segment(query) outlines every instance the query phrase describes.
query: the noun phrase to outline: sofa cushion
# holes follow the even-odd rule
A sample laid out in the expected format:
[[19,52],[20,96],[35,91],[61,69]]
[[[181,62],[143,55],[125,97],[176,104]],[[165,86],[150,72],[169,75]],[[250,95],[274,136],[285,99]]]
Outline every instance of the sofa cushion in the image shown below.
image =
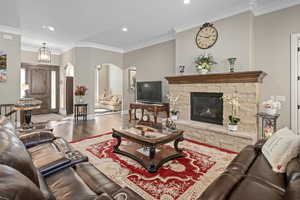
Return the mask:
[[121,187],[109,179],[103,174],[93,166],[89,163],[81,163],[76,165],[75,169],[78,174],[84,181],[95,193],[99,194],[106,193],[110,195],[111,195],[121,188]]
[[289,161],[294,158],[297,157],[299,151],[300,143],[300,137],[287,128],[283,128],[275,133],[271,138],[269,138],[263,146],[262,151],[265,157],[268,161],[272,167],[273,171],[277,172],[282,173],[286,172],[286,167]]
[[16,170],[8,166],[4,165],[0,165],[0,199],[7,200],[39,200],[43,200],[45,199],[43,195],[39,189],[32,181],[22,174]]
[[285,191],[270,183],[265,182],[262,178],[248,177],[247,177],[237,186],[232,191],[232,192],[228,200],[242,200],[240,199],[247,200],[254,200],[252,199],[259,200],[282,200],[284,195]]
[[44,178],[38,170],[37,169],[38,176],[40,187],[41,188],[39,188],[46,200],[55,200],[55,198],[49,189],[44,179]]
[[49,188],[57,200],[95,200],[97,196],[83,181],[76,173],[72,168],[67,168],[52,175],[45,178],[47,184]]
[[38,176],[36,172],[36,169],[29,154],[26,149],[23,143],[14,135],[10,133],[4,129],[0,128],[0,164],[6,165],[11,167],[17,170],[27,177],[34,183],[38,186],[39,186]]
[[243,174],[239,173],[236,171],[232,171],[230,172],[225,172],[220,176],[211,184],[209,186],[202,194],[198,200],[226,200],[228,196],[230,193],[242,179],[243,178]]
[[270,165],[263,155],[264,154],[259,154],[249,170],[248,171],[247,175],[250,176],[261,178],[270,183],[274,184],[279,187],[284,188],[286,187],[285,178],[285,174],[279,173],[274,172],[271,167]]
[[300,177],[297,177],[299,178],[290,181],[288,187],[286,189],[286,194],[285,192],[284,200],[299,200],[300,198]]
[[300,177],[300,158],[298,157],[293,159],[288,163],[286,173],[287,182],[288,182],[294,179],[295,178]]

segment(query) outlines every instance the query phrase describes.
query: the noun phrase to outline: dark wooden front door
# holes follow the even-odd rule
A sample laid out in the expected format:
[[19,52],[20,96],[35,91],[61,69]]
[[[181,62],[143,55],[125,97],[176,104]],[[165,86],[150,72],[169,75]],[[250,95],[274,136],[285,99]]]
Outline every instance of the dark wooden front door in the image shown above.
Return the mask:
[[[45,114],[53,112],[58,112],[59,110],[59,67],[57,66],[40,65],[22,64],[22,68],[25,68],[26,74],[26,84],[28,84],[30,89],[28,91],[28,96],[42,101],[41,109],[37,110],[34,111],[33,114]],[[56,97],[54,98],[55,104],[51,105],[53,98],[51,100],[52,85],[55,85],[54,92]],[[55,80],[55,84],[50,83]],[[52,75],[56,77],[53,79]],[[55,73],[55,75],[52,74]],[[54,107],[52,106],[55,105]]]
[[73,103],[74,105],[73,98],[74,93],[73,82],[73,77],[66,77],[66,111],[67,115],[73,114]]

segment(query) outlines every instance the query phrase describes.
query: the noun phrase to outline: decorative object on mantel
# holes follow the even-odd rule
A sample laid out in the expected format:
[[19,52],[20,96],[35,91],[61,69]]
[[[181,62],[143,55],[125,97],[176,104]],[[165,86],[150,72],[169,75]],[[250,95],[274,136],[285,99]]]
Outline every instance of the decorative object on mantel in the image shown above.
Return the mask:
[[201,83],[205,84],[210,83],[257,83],[262,83],[264,78],[267,74],[265,72],[261,71],[248,71],[246,72],[222,73],[214,73],[202,75],[196,74],[198,75],[188,75],[180,76],[164,77],[168,80],[169,84],[192,84]]
[[84,86],[77,86],[75,92],[75,96],[79,97],[78,98],[78,103],[81,104],[84,102],[83,97],[84,96],[86,95],[86,91],[89,90]]
[[7,78],[7,56],[6,52],[0,50],[0,82],[6,82]]
[[258,119],[259,118],[261,118],[261,127],[262,127],[261,131],[261,135],[262,139],[265,139],[271,137],[277,130],[277,119],[279,118],[280,114],[270,115],[266,113],[262,112],[261,112],[257,114]]
[[235,70],[235,63],[237,59],[238,58],[229,58],[227,59],[229,63],[229,72],[234,72]]
[[199,73],[204,74],[206,74],[212,70],[213,65],[217,64],[214,59],[212,55],[210,54],[205,53],[205,54],[198,56],[195,61],[196,65],[196,69]]
[[271,96],[271,99],[267,101],[265,101],[264,100],[263,105],[265,112],[269,115],[276,115],[278,110],[282,109],[281,108],[281,102],[279,101],[275,101],[275,100],[274,96]]
[[196,36],[196,42],[197,46],[201,49],[207,49],[212,47],[217,42],[218,38],[218,32],[216,28],[215,28],[213,24],[209,23],[206,23],[201,26],[199,31]]
[[46,43],[42,43],[43,46],[39,49],[38,54],[38,61],[41,63],[45,63],[47,64],[51,63],[51,53],[50,49],[46,46]]
[[182,74],[184,74],[185,70],[185,66],[184,65],[180,65],[179,68],[179,72]]
[[173,96],[169,94],[168,96],[167,94],[167,97],[169,100],[170,111],[171,115],[171,119],[174,121],[178,120],[178,116],[179,112],[177,108],[177,103],[180,97],[180,95],[176,96]]
[[229,122],[228,127],[229,131],[237,131],[238,129],[238,125],[240,121],[240,119],[237,115],[239,108],[240,104],[239,103],[239,96],[238,98],[237,93],[236,93],[231,96],[224,96],[222,97],[224,102],[229,103],[227,104],[231,105],[231,115],[228,116]]

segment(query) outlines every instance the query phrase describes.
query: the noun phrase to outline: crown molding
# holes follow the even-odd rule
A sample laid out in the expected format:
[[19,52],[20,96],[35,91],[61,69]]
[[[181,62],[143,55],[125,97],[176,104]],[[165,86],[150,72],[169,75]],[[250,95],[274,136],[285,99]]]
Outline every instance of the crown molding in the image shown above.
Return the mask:
[[253,10],[254,15],[257,16],[263,15],[269,13],[283,9],[294,6],[300,4],[300,0],[280,0],[276,1],[272,1],[272,3],[268,3],[267,5],[260,5],[258,4]]
[[149,41],[142,42],[138,44],[125,49],[124,48],[124,53],[127,53],[132,51],[137,50],[148,47],[165,42],[173,40],[177,39],[176,38],[176,37],[174,33],[170,33],[172,34],[167,34],[165,35],[152,40],[147,40]]
[[247,12],[251,12],[250,9],[251,8],[244,8],[242,9],[237,10],[239,11],[232,12],[228,14],[223,15],[216,17],[210,18],[205,20],[201,20],[201,22],[199,22],[192,24],[188,24],[181,26],[175,27],[174,29],[176,33],[184,32],[185,31],[193,28],[200,27],[203,23],[208,22],[213,22],[228,18],[233,16]]
[[[82,47],[86,47],[99,49],[103,50],[110,51],[118,53],[124,53],[124,50],[121,48],[114,47],[112,46],[106,45],[90,42],[77,42],[70,48]],[[69,47],[68,49],[70,49]]]
[[22,33],[21,29],[13,27],[8,26],[0,25],[0,32],[3,32],[11,34],[19,35],[23,34]]

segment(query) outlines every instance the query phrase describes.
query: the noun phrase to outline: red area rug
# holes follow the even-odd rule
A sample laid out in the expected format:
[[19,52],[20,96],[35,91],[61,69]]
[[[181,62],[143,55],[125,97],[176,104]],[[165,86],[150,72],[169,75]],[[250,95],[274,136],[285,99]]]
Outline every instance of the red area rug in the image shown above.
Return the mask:
[[[184,157],[165,163],[157,172],[152,174],[147,172],[140,164],[133,160],[124,156],[112,152],[113,147],[117,141],[111,137],[110,133],[82,140],[73,142],[73,147],[89,157],[90,162],[103,173],[120,185],[129,187],[139,194],[147,200],[192,200],[197,199],[209,184],[224,171],[224,169],[235,156],[236,153],[200,143],[190,139],[187,139],[179,145],[183,150]],[[123,144],[129,141],[124,141]]]

